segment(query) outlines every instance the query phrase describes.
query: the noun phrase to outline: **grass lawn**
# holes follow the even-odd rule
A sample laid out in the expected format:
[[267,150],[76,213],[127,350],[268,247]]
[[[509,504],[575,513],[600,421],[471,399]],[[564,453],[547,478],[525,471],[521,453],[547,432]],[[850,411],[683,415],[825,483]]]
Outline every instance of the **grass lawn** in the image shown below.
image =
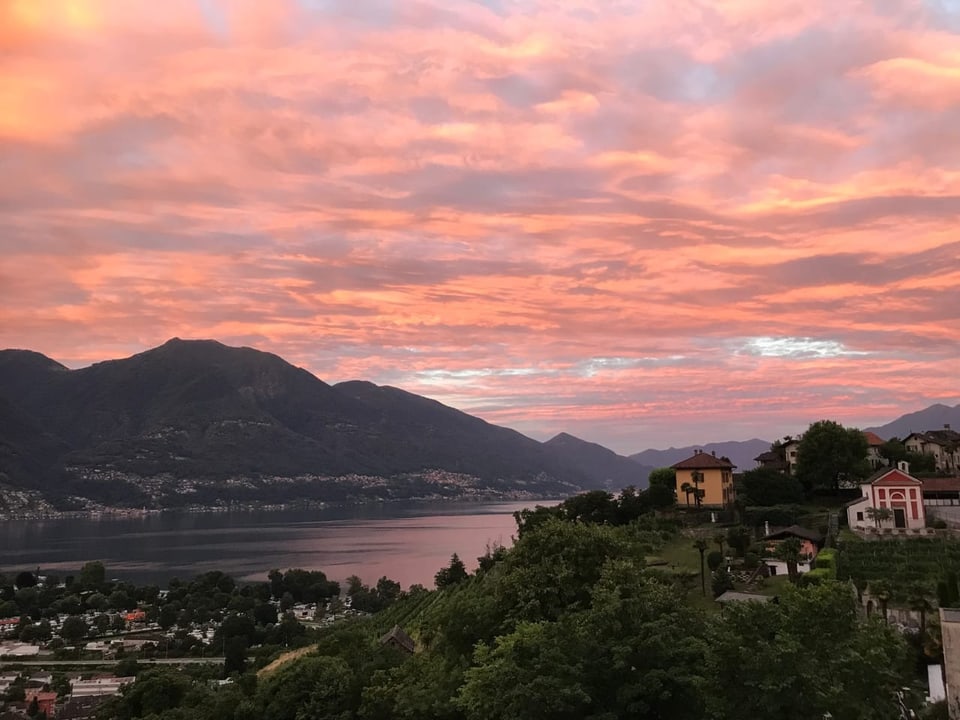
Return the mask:
[[[665,561],[667,564],[658,567],[671,572],[684,573],[692,573],[696,575],[694,586],[689,592],[688,598],[692,606],[711,612],[719,612],[719,607],[713,600],[710,584],[710,573],[706,568],[706,598],[702,593],[700,583],[700,554],[692,545],[694,539],[678,535],[662,547],[655,557],[647,558],[648,562]],[[706,553],[719,548],[715,544]]]
[[777,595],[782,595],[784,591],[790,584],[788,575],[778,575],[764,580],[762,586],[758,586],[750,589],[749,592],[770,596]]

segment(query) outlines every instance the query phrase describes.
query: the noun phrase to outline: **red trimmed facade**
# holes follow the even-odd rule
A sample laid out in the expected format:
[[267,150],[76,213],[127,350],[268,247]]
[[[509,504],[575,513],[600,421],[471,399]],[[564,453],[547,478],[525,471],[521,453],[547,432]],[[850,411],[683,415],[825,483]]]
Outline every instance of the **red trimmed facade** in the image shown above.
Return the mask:
[[879,528],[921,529],[926,527],[926,521],[921,482],[901,469],[884,469],[861,485],[862,497],[847,506],[848,523],[851,528],[865,528],[878,527],[877,522],[867,508],[890,510],[890,518],[880,521]]

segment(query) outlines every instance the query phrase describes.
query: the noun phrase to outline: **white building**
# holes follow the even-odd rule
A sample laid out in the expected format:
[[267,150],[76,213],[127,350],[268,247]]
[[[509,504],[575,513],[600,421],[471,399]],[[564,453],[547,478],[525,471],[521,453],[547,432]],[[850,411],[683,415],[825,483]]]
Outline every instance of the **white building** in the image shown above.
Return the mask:
[[[922,483],[908,474],[906,463],[901,462],[899,467],[880,470],[860,486],[862,497],[846,505],[848,526],[853,529],[867,530],[873,528],[922,529],[926,527],[926,517],[922,494]],[[875,510],[885,509],[890,511],[890,518],[877,522],[871,515],[871,507]]]

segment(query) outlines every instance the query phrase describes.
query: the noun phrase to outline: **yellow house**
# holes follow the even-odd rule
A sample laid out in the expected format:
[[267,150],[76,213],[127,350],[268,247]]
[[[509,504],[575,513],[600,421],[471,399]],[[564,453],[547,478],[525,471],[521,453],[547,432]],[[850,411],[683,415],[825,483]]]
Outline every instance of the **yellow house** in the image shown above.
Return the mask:
[[699,505],[710,507],[725,507],[733,503],[735,496],[733,481],[733,471],[736,466],[731,463],[729,459],[723,457],[719,458],[714,454],[697,450],[693,456],[672,466],[676,473],[676,492],[679,504],[697,505],[697,490],[701,493]]

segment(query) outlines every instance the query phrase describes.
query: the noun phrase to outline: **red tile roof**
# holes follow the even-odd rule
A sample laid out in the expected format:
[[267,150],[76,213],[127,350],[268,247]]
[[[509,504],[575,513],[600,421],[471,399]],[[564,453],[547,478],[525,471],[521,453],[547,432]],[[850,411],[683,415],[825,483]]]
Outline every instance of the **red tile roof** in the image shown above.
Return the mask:
[[687,469],[731,469],[736,467],[728,458],[719,458],[711,453],[703,452],[698,452],[689,458],[671,466],[674,469],[682,470]]
[[866,439],[869,446],[881,446],[886,442],[874,433],[872,432],[866,431],[862,433]]
[[886,486],[921,485],[920,481],[897,469],[889,469],[875,477],[870,484],[874,486]]
[[936,492],[960,492],[960,477],[953,477],[951,478],[927,478],[922,481],[922,490]]

